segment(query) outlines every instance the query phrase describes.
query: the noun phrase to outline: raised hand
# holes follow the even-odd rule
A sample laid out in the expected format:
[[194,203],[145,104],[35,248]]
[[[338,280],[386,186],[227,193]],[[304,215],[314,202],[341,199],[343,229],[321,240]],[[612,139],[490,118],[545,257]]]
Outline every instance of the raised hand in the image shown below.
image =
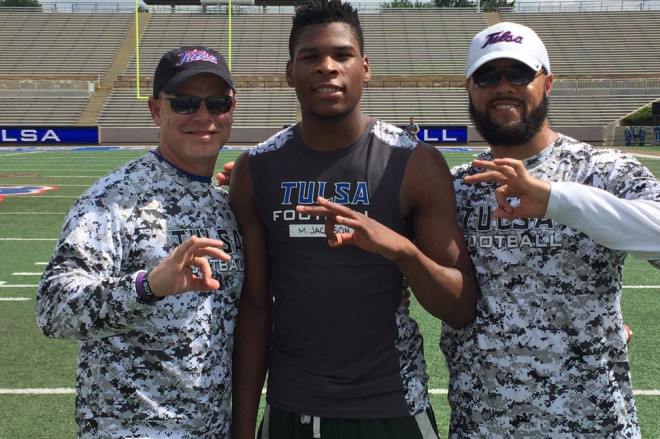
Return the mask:
[[[154,295],[160,297],[167,295],[174,295],[189,291],[212,291],[220,288],[220,282],[212,277],[212,271],[207,257],[228,261],[232,258],[221,249],[224,245],[223,241],[207,238],[201,238],[193,236],[182,243],[164,260],[149,273],[149,284]],[[194,274],[192,266],[198,268],[201,273],[201,277]]]
[[[495,190],[495,195],[498,209],[494,211],[494,216],[498,218],[512,219],[519,218],[540,218],[544,216],[546,211],[550,194],[550,184],[529,175],[523,163],[518,160],[506,158],[491,161],[475,160],[471,164],[476,168],[486,169],[490,171],[465,177],[465,182],[469,184],[482,183],[497,183],[502,185]],[[517,198],[519,202],[512,202],[512,198]]]
[[[298,212],[314,216],[326,216],[325,233],[328,238],[328,242],[331,247],[338,247],[344,245],[354,245],[368,251],[380,254],[390,260],[395,260],[399,257],[406,247],[412,245],[411,241],[378,222],[361,213],[355,211],[346,206],[332,202],[322,197],[317,197],[318,206],[299,205],[295,208]],[[352,232],[335,232],[335,225],[341,225],[351,228]]]

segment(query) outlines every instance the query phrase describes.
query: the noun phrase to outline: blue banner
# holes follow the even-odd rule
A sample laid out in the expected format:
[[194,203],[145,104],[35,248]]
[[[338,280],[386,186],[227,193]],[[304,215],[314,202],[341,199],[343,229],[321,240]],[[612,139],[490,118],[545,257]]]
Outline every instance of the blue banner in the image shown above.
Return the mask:
[[31,144],[35,145],[48,144],[93,144],[98,145],[100,142],[98,127],[31,127],[27,126],[19,127],[4,127],[0,126],[0,144]]
[[436,144],[440,143],[444,144],[448,143],[465,144],[468,142],[467,130],[467,126],[420,126],[420,130],[417,134],[417,136],[421,141],[432,144]]

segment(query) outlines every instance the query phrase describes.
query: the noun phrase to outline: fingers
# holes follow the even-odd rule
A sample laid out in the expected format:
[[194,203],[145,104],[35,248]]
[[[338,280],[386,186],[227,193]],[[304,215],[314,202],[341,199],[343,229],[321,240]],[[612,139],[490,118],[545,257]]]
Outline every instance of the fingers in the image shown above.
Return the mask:
[[318,205],[313,206],[305,205],[300,205],[296,206],[296,210],[301,213],[313,216],[319,216],[326,217],[325,226],[325,233],[328,238],[328,244],[332,247],[337,247],[352,243],[354,236],[353,232],[341,233],[336,232],[335,227],[338,224],[344,225],[354,230],[360,228],[361,224],[359,220],[363,215],[354,211],[346,206],[332,202],[322,197],[317,198]]
[[512,179],[525,174],[525,169],[521,162],[515,160],[503,159],[499,159],[494,161],[477,160],[473,160],[472,165],[476,168],[489,170],[489,172],[480,173],[468,176],[465,177],[465,182],[470,184],[486,182],[502,184],[505,184]]
[[232,258],[221,249],[225,246],[223,242],[219,240],[208,238],[200,238],[192,235],[192,237],[183,242],[180,246],[176,248],[174,254],[178,259],[184,263],[186,260],[190,261],[196,257],[201,256],[207,256],[227,261]]
[[507,215],[511,215],[513,211],[514,207],[512,205],[509,200],[510,196],[507,186],[502,186],[495,190],[494,193],[499,209],[501,209],[503,214],[504,213]]
[[218,172],[216,175],[217,184],[220,186],[224,186],[229,185],[229,178],[222,172]]
[[223,165],[223,171],[216,173],[216,179],[219,185],[223,186],[224,185],[229,186],[231,178],[231,173],[233,169],[235,162],[228,162]]
[[300,213],[303,213],[314,216],[323,216],[328,217],[332,215],[336,215],[348,217],[354,217],[357,212],[354,211],[348,207],[328,200],[322,197],[318,197],[317,202],[318,204],[314,206],[308,205],[300,205],[296,206],[296,210]]

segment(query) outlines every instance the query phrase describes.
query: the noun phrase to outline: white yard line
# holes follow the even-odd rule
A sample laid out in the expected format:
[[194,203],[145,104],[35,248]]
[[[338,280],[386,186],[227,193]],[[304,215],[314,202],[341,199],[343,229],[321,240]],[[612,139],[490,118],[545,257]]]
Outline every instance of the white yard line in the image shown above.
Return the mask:
[[0,241],[57,241],[57,238],[0,238]]
[[[57,394],[71,394],[75,393],[75,388],[35,388],[13,389],[4,389],[0,388],[0,394],[19,394],[34,395]],[[634,390],[633,393],[637,396],[660,396],[660,390]],[[446,395],[449,391],[446,389],[429,389],[429,394],[440,395]],[[266,394],[266,389],[263,389],[262,394]]]

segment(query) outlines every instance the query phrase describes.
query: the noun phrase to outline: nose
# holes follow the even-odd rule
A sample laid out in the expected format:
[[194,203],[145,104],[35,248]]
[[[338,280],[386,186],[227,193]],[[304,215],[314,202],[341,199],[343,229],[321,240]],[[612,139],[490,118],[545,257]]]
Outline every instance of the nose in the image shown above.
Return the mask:
[[206,119],[211,117],[212,115],[208,110],[205,99],[201,99],[200,107],[192,114],[193,118],[198,119]]
[[319,61],[317,65],[317,70],[321,73],[331,73],[337,71],[337,63],[335,59],[331,56],[323,56]]

